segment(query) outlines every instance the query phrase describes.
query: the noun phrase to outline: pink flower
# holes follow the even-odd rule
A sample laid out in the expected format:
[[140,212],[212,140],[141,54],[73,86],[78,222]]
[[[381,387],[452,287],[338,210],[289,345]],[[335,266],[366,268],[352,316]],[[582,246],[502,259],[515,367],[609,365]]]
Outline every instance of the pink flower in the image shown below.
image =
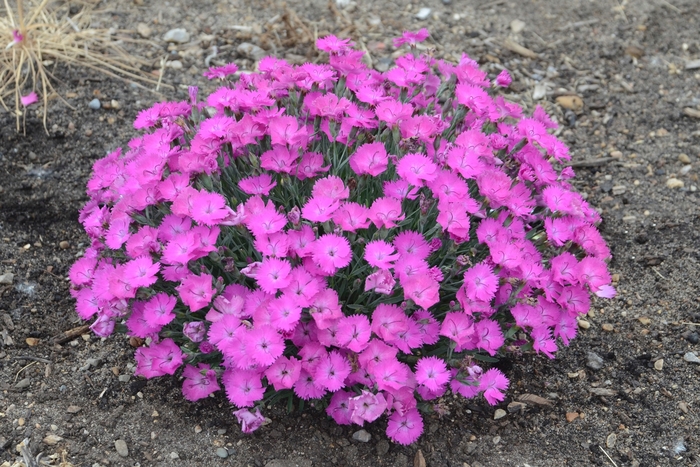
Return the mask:
[[239,182],[239,188],[244,192],[251,195],[269,195],[270,192],[277,184],[268,173],[264,173],[258,176],[250,177],[244,179]]
[[333,221],[337,224],[345,231],[355,232],[360,229],[365,229],[369,226],[370,222],[368,218],[369,214],[369,209],[357,203],[351,202],[345,202],[333,213]]
[[387,227],[385,228],[392,228],[396,227],[396,222],[400,222],[405,219],[405,215],[402,212],[401,203],[399,199],[388,197],[382,197],[375,200],[370,208],[369,218],[377,228]]
[[475,324],[475,339],[477,348],[485,350],[493,357],[503,345],[505,340],[498,322],[486,319],[483,319]]
[[314,242],[312,256],[313,260],[321,269],[330,274],[334,273],[338,269],[343,268],[349,265],[352,259],[352,251],[349,243],[347,239],[339,235],[333,234],[324,234]]
[[237,419],[241,425],[241,432],[248,434],[254,432],[264,424],[265,420],[261,413],[259,408],[257,408],[254,414],[249,409],[245,408],[233,412]]
[[263,169],[270,170],[279,173],[292,173],[295,167],[295,163],[298,156],[295,151],[291,151],[285,146],[276,145],[270,150],[263,153],[260,158],[260,165]]
[[494,297],[498,287],[498,278],[493,272],[491,267],[484,263],[480,263],[473,266],[464,273],[464,286],[466,289],[466,294],[471,300],[478,301],[489,301]]
[[278,290],[287,287],[291,281],[290,275],[291,271],[291,264],[286,260],[270,257],[265,257],[259,267],[255,278],[258,284],[263,291],[273,294]]
[[403,310],[395,305],[381,303],[376,307],[372,314],[372,331],[378,336],[387,341],[395,339],[398,333],[408,330],[407,318]]
[[339,347],[346,348],[358,353],[367,348],[371,335],[371,328],[369,320],[365,315],[353,315],[340,318],[339,322],[338,331],[336,335]]
[[274,363],[277,358],[282,355],[284,348],[284,343],[279,333],[271,327],[267,326],[255,327],[246,334],[247,347],[254,361],[263,366],[268,366]]
[[420,274],[410,277],[401,283],[404,289],[404,295],[406,299],[411,299],[417,305],[426,310],[440,301],[439,292],[440,286],[438,282],[428,275]]
[[128,282],[131,286],[136,288],[143,287],[147,287],[155,283],[157,279],[156,275],[160,269],[160,263],[154,263],[150,257],[146,256],[142,256],[124,264],[124,280]]
[[223,66],[217,67],[210,67],[209,70],[203,73],[203,76],[211,80],[216,79],[225,79],[227,76],[235,74],[238,69],[237,65],[233,63],[228,64]]
[[278,145],[293,147],[298,146],[305,146],[308,136],[305,126],[299,127],[299,121],[296,117],[288,116],[283,116],[270,119],[268,123],[268,130],[271,137],[271,144]]
[[276,329],[282,331],[292,331],[296,326],[301,316],[302,308],[295,303],[295,301],[290,299],[290,297],[283,294],[281,297],[271,300],[269,304],[270,324]]
[[331,219],[335,211],[339,208],[340,204],[339,200],[324,196],[316,196],[309,199],[303,207],[301,211],[301,217],[312,222],[325,222]]
[[508,388],[509,382],[505,375],[499,370],[495,368],[491,368],[482,374],[479,380],[479,390],[482,391],[485,398],[490,405],[495,405],[499,402],[504,400],[505,396],[502,392]]
[[256,402],[262,399],[264,395],[264,390],[260,376],[256,371],[249,370],[229,369],[224,372],[222,379],[229,401],[236,406],[241,408],[246,407],[251,407]]
[[322,358],[314,370],[315,384],[322,388],[326,389],[331,392],[337,391],[345,386],[345,379],[350,374],[351,370],[350,362],[337,351],[332,351]]
[[507,88],[511,83],[512,79],[508,71],[504,69],[500,72],[495,81],[495,84],[499,87]]
[[196,367],[188,364],[183,372],[184,379],[182,389],[183,396],[190,401],[195,401],[206,397],[220,389],[215,371],[210,369],[210,365],[201,363]]
[[[37,92],[32,92],[25,96],[21,96],[20,99],[22,106],[27,107],[32,104],[38,102],[38,97],[36,93]],[[22,40],[20,38],[20,40],[18,42]]]
[[368,174],[373,176],[377,176],[384,172],[388,166],[388,156],[384,144],[379,141],[374,143],[366,143],[358,147],[354,153],[349,157],[349,164],[355,173],[359,175]]
[[290,358],[281,356],[269,367],[265,371],[265,375],[276,391],[279,391],[283,389],[291,389],[299,378],[301,370],[301,364],[300,360],[293,357]]
[[368,371],[379,365],[383,364],[395,358],[398,352],[396,348],[386,344],[380,339],[375,339],[371,340],[366,349],[360,353],[359,358],[360,365]]
[[423,186],[427,182],[434,180],[437,176],[438,166],[426,156],[422,154],[409,153],[403,156],[399,161],[396,168],[397,174],[410,184],[417,187]]
[[399,255],[395,253],[394,247],[390,244],[382,240],[377,240],[369,242],[365,247],[364,259],[372,266],[382,269],[389,269],[393,266],[391,263],[399,258]]
[[416,32],[404,31],[401,37],[394,39],[394,47],[397,48],[405,44],[409,44],[412,48],[418,43],[422,42],[430,36],[429,32],[425,27]]
[[315,383],[315,378],[309,370],[302,368],[299,379],[296,382],[293,387],[294,393],[300,398],[304,400],[315,399],[321,398],[327,391]]
[[385,100],[378,104],[375,109],[377,117],[380,121],[386,122],[389,127],[398,126],[402,121],[411,117],[413,113],[413,106],[410,104],[404,104],[396,100]]
[[341,54],[351,49],[355,44],[349,39],[340,39],[333,35],[330,35],[316,40],[316,47],[320,50],[333,54]]
[[470,344],[475,331],[473,321],[469,316],[464,313],[458,312],[452,312],[446,314],[441,327],[440,335],[447,337],[456,343],[460,348]]
[[311,192],[313,197],[327,197],[336,200],[343,200],[349,198],[349,189],[345,187],[343,181],[339,177],[331,175],[316,181]]
[[330,288],[326,288],[314,296],[309,312],[313,318],[318,328],[322,330],[327,328],[335,321],[343,317],[343,314],[340,306],[337,292]]
[[555,341],[552,337],[551,329],[547,326],[541,326],[534,328],[530,335],[533,340],[533,348],[537,353],[542,352],[551,359],[554,359],[554,354],[558,349]]
[[375,292],[387,295],[391,295],[396,282],[391,272],[387,269],[381,269],[367,276],[364,289],[366,292],[371,290]]
[[414,408],[409,410],[403,414],[397,411],[390,416],[386,431],[387,436],[396,442],[402,445],[408,445],[413,443],[419,438],[423,431],[423,422],[418,410]]
[[415,371],[416,382],[432,391],[438,391],[450,381],[451,377],[450,373],[447,368],[443,359],[434,356],[432,357],[424,357],[418,360],[416,364]]
[[323,154],[316,152],[309,152],[302,155],[301,159],[298,164],[297,170],[293,172],[299,180],[303,180],[314,177],[319,174],[330,170],[330,165],[323,166],[324,162],[324,158]]
[[380,393],[374,394],[364,389],[360,395],[350,398],[349,403],[350,418],[352,422],[361,426],[366,422],[372,422],[378,418],[386,411],[387,407],[386,398]]
[[335,422],[341,425],[350,425],[351,423],[350,398],[354,396],[354,393],[349,391],[340,390],[334,393],[326,410],[327,415],[331,416]]
[[193,274],[189,274],[182,281],[180,285],[175,288],[177,290],[183,303],[189,307],[192,312],[196,311],[206,306],[210,303],[214,293],[212,285],[213,277],[208,274],[197,275]]
[[171,322],[175,317],[173,311],[177,301],[175,297],[170,296],[164,292],[160,292],[148,300],[144,305],[143,310],[144,316],[151,324],[163,326]]
[[420,259],[426,259],[431,253],[429,244],[425,240],[422,234],[412,231],[405,230],[396,235],[393,241],[394,245],[401,256],[407,256],[416,257]]

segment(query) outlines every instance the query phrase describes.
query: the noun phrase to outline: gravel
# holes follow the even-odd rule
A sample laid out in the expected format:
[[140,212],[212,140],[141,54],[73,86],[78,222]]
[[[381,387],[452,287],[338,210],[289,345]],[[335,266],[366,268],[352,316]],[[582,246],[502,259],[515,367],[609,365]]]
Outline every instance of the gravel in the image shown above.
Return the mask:
[[119,439],[115,441],[114,445],[117,452],[121,457],[128,457],[129,453],[129,451],[127,445],[125,441],[121,439]]
[[88,103],[88,107],[93,110],[99,110],[101,107],[101,103],[99,99],[95,98]]

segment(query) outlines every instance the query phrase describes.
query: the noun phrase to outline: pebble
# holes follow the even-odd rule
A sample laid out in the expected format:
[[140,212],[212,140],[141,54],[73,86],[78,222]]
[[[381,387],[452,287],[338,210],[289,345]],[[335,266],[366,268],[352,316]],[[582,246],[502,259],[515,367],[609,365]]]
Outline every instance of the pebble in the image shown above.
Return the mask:
[[626,186],[622,185],[616,185],[618,186],[613,186],[612,191],[613,195],[620,195],[625,193],[626,191]]
[[583,329],[589,329],[591,325],[587,320],[579,319],[578,322],[578,326]]
[[70,247],[70,243],[69,242],[64,240],[59,243],[59,247],[64,250],[69,248]]
[[26,344],[31,347],[38,345],[40,341],[40,339],[31,337],[25,339]]
[[414,464],[413,462],[414,467],[427,467],[426,461],[422,452],[423,451],[419,449],[416,453],[416,454],[414,458]]
[[526,24],[526,23],[520,20],[516,19],[512,21],[511,20],[510,27],[514,34],[515,33],[519,33],[525,28]]
[[118,378],[119,381],[123,383],[129,382],[131,375],[127,374],[123,374],[125,375],[120,375]]
[[240,43],[237,48],[237,52],[245,56],[250,59],[257,61],[265,57],[267,54],[264,49],[254,44],[246,42]]
[[593,352],[587,352],[587,361],[586,366],[594,370],[599,370],[603,368],[604,364],[603,358],[597,354]]
[[119,439],[115,441],[114,445],[117,452],[121,457],[126,457],[129,455],[129,451],[127,445],[125,441],[121,439]]
[[352,437],[356,440],[362,442],[366,443],[370,441],[372,435],[365,430],[363,429],[355,432]]
[[152,32],[152,30],[147,24],[143,23],[138,23],[136,27],[136,29],[139,35],[143,38],[147,38],[151,36]]
[[700,358],[693,352],[688,352],[684,355],[683,359],[687,362],[692,363],[696,363],[700,364]]
[[524,412],[527,406],[527,404],[521,402],[517,402],[515,401],[508,404],[507,409],[508,413],[513,413]]
[[566,418],[567,422],[571,423],[572,422],[576,419],[579,418],[579,413],[577,412],[567,412],[566,414]]
[[611,449],[615,446],[617,438],[616,434],[614,433],[612,433],[608,435],[606,439],[606,446]]
[[71,414],[73,414],[77,413],[82,409],[80,406],[72,405],[67,408],[67,412]]
[[216,449],[216,455],[219,457],[224,459],[228,457],[229,455],[227,449],[221,447]]
[[29,378],[25,378],[21,380],[15,385],[15,388],[19,389],[23,389],[29,387],[30,385],[31,381]]
[[687,414],[689,410],[688,407],[687,403],[683,401],[682,401],[678,403],[678,405],[679,409],[685,414]]
[[183,68],[183,64],[182,63],[180,60],[174,60],[166,62],[166,66],[175,70],[179,70]]
[[51,445],[55,445],[59,442],[63,440],[63,438],[57,435],[53,434],[47,434],[42,441],[43,441],[44,444]]
[[13,273],[7,273],[0,275],[0,284],[3,285],[10,285],[13,283],[14,275]]
[[660,359],[655,362],[654,363],[654,368],[658,371],[663,371],[664,361],[663,359]]
[[379,457],[383,456],[387,454],[390,448],[389,443],[385,440],[380,440],[376,446],[376,450]]
[[194,429],[195,433],[197,433],[197,434],[202,432],[203,430],[201,426],[200,425],[196,425]]
[[602,326],[603,331],[612,332],[614,328],[612,324],[608,323],[604,323]]
[[101,103],[99,99],[95,98],[88,103],[88,107],[91,109],[95,110],[99,110],[101,107]]
[[170,459],[174,460],[179,459],[179,454],[176,452],[171,452],[169,456],[170,458]]
[[690,164],[691,162],[690,158],[687,154],[683,153],[680,153],[678,157],[679,161],[683,163],[684,164]]
[[641,324],[645,325],[649,325],[651,322],[650,318],[646,317],[639,317],[638,320]]
[[164,34],[163,39],[165,42],[178,43],[185,43],[189,42],[190,38],[189,33],[185,29],[181,28],[176,28],[170,30]]
[[426,20],[430,15],[432,11],[431,8],[423,7],[418,12],[414,17],[420,20]]
[[112,99],[110,103],[112,108],[116,110],[118,110],[122,107],[121,106],[118,100]]
[[506,411],[502,409],[498,408],[494,413],[494,420],[497,420],[502,418],[506,416]]
[[689,334],[687,338],[686,338],[689,343],[694,344],[698,344],[699,341],[700,343],[700,336],[695,332],[691,332],[693,333]]
[[603,388],[590,388],[590,392],[596,395],[601,396],[608,396],[608,397],[617,395],[617,391],[611,389]]
[[666,182],[666,186],[671,189],[682,188],[684,187],[684,182],[676,178],[669,178]]

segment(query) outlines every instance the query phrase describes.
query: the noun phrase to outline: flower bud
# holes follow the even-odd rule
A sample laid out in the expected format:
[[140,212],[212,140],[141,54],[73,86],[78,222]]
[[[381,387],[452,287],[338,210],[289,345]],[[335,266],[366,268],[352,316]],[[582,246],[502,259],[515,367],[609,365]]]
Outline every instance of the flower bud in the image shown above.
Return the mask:
[[434,238],[430,241],[430,252],[432,253],[439,250],[442,246],[442,242],[438,237]]
[[287,215],[288,220],[295,226],[298,226],[300,222],[301,216],[301,212],[298,206],[294,205]]
[[206,327],[203,321],[196,321],[194,322],[189,322],[184,324],[183,329],[183,334],[193,342],[203,342],[206,332]]
[[208,354],[215,350],[214,346],[208,341],[202,341],[199,346],[199,351],[204,354]]

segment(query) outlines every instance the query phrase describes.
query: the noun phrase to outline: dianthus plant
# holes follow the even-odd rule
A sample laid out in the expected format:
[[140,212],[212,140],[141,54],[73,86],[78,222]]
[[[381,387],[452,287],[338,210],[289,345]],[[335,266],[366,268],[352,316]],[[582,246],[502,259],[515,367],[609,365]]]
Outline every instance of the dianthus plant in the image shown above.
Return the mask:
[[492,80],[465,54],[457,65],[419,53],[416,44],[428,36],[425,30],[396,39],[397,48],[407,43],[410,50],[385,74],[367,68],[352,42],[331,36],[319,39],[316,46],[329,54],[329,64],[294,65],[272,57],[261,60],[257,73],[237,73],[234,65],[210,69],[206,76],[222,81],[221,87],[198,104],[196,88],[190,88],[189,102],[159,103],[140,113],[134,125],[145,133],[131,141],[126,152],[117,151],[96,162],[86,189],[90,198],[79,217],[93,243],[69,271],[78,313],[99,337],[120,330],[145,341],[136,351],[136,374],[147,378],[178,373],[184,397],[194,402],[223,388],[245,433],[259,428],[264,419],[259,409],[276,401],[312,400],[339,424],[363,424],[387,415],[387,436],[401,444],[413,443],[423,431],[422,411],[445,411],[439,399],[449,391],[470,398],[481,395],[492,405],[504,400],[509,379],[490,364],[506,352],[537,352],[553,358],[560,342],[566,346],[576,334],[576,317],[589,309],[591,292],[602,297],[614,296],[606,263],[611,254],[595,226],[600,217],[568,183],[575,173],[562,162],[570,158],[567,147],[547,130],[557,127],[539,106],[530,117],[495,91],[511,82],[506,70]]

